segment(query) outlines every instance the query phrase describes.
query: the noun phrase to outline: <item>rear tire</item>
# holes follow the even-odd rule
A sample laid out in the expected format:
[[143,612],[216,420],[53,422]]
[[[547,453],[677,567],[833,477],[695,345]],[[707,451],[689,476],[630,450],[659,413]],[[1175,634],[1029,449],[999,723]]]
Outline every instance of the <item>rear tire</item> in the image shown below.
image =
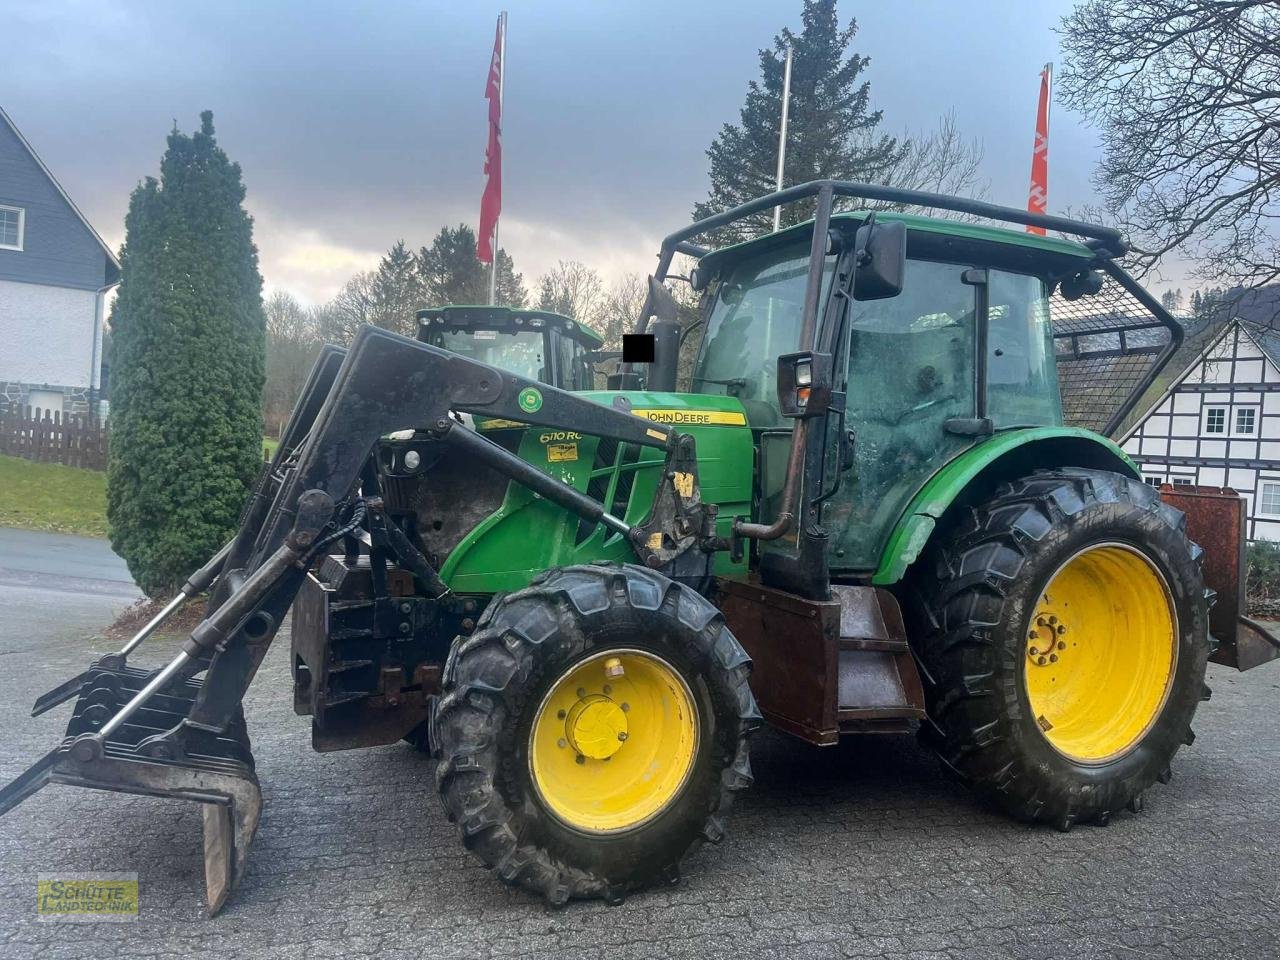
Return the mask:
[[[704,840],[720,841],[732,797],[751,783],[747,738],[760,719],[747,684],[751,662],[714,607],[694,591],[652,571],[632,565],[563,567],[540,575],[528,588],[493,599],[473,636],[456,643],[446,664],[432,734],[438,757],[437,784],[447,817],[460,825],[464,845],[505,882],[535,891],[557,906],[572,898],[599,898],[619,903],[627,892],[657,882],[676,882],[680,858]],[[627,671],[611,688],[606,669]],[[609,723],[631,731],[618,738]],[[648,771],[671,767],[670,777]]]
[[1157,780],[1168,782],[1171,761],[1179,746],[1194,739],[1189,726],[1199,701],[1207,696],[1204,678],[1210,643],[1207,630],[1208,602],[1199,565],[1201,550],[1185,537],[1185,518],[1143,482],[1105,471],[1066,469],[1036,474],[1001,486],[988,503],[972,509],[932,548],[916,581],[916,611],[923,625],[916,651],[924,673],[929,718],[921,733],[956,778],[1019,819],[1048,822],[1064,830],[1079,822],[1105,823],[1115,811],[1141,808],[1143,792]]

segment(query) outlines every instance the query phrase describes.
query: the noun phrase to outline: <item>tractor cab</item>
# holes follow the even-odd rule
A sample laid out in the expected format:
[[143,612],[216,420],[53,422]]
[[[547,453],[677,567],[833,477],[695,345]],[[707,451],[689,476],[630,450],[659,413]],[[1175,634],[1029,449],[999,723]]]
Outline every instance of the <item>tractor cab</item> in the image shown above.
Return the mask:
[[[593,385],[596,358],[603,341],[593,330],[565,316],[553,312],[498,306],[454,305],[418,310],[418,341],[518,375],[565,390],[590,390]],[[375,455],[384,476],[391,480],[413,476],[418,471],[426,450],[434,450],[436,446],[419,431],[409,427],[392,433],[380,441]],[[498,419],[486,422],[490,428],[511,422]],[[475,426],[468,414],[458,414],[468,425]]]
[[499,306],[446,306],[418,311],[418,340],[525,377],[568,390],[590,390],[593,384],[592,354],[603,345],[602,339],[591,329],[567,317],[552,312]]
[[[945,464],[1000,431],[1063,425],[1051,302],[1058,285],[1091,269],[1097,252],[1082,243],[953,221],[892,213],[849,212],[830,217],[828,250],[822,256],[816,327],[832,400],[812,441],[830,454],[821,464],[831,573],[871,576],[897,519],[922,487]],[[779,392],[780,356],[792,354],[800,340],[810,262],[812,222],[703,256],[694,272],[695,282],[710,290],[705,332],[690,381],[693,392],[735,397],[742,403],[761,455],[759,500],[763,519],[775,520],[798,411],[788,414]],[[868,291],[855,289],[860,236],[879,245],[892,281]],[[1148,362],[1156,339],[1145,341]]]

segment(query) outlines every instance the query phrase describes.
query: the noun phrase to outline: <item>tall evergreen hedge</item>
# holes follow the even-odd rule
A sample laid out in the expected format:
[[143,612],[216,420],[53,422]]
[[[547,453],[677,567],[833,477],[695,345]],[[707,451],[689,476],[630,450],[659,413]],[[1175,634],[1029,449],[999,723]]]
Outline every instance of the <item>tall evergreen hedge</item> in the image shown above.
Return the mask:
[[233,533],[244,498],[261,465],[265,327],[258,260],[239,167],[216,144],[211,112],[205,111],[200,130],[190,136],[175,129],[168,138],[159,179],[149,177],[132,192],[121,259],[122,279],[111,318],[114,354],[110,412],[112,432],[108,478],[108,517],[112,547],[125,559],[135,580],[149,596],[171,593]]

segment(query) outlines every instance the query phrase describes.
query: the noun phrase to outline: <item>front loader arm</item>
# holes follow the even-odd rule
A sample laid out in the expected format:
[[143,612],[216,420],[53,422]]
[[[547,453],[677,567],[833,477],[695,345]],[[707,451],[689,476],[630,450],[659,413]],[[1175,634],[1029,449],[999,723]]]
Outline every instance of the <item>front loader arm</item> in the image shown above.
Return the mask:
[[573,430],[660,449],[669,449],[676,432],[667,427],[594,402],[565,391],[375,327],[364,326],[357,335],[297,459],[296,467],[281,494],[254,551],[260,560],[281,544],[292,526],[296,501],[306,489],[322,489],[338,503],[350,493],[379,437],[409,426],[446,430],[454,411]]
[[[333,545],[365,528],[379,532],[381,500],[368,496],[370,456],[380,438],[401,428],[421,428],[581,516],[625,531],[641,560],[656,568],[693,555],[695,545],[709,548],[714,530],[714,507],[701,505],[693,439],[639,417],[374,327],[363,327],[347,352],[327,347],[317,361],[276,454],[246,503],[239,531],[222,558],[206,615],[168,665],[149,672],[126,666],[123,654],[97,661],[85,675],[64,740],[0,793],[0,815],[51,782],[199,801],[204,807],[208,912],[217,913],[241,875],[262,805],[240,703],[312,564]],[[633,529],[607,513],[603,506],[457,423],[458,412],[571,429],[666,451],[664,473],[648,518]],[[418,574],[429,584],[435,573],[415,549]],[[62,700],[61,688],[41,699],[50,706]]]

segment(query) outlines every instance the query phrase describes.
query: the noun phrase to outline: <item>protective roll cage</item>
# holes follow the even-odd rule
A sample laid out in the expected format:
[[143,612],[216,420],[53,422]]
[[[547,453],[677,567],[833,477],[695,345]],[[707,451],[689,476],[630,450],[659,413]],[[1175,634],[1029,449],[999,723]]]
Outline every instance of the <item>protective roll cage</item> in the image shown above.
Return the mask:
[[[957,212],[1013,224],[1038,227],[1082,238],[1095,255],[1085,268],[1102,270],[1150,313],[1154,320],[1092,324],[1088,333],[1095,342],[1106,340],[1106,354],[1152,355],[1151,342],[1127,343],[1126,334],[1153,327],[1169,335],[1100,431],[1108,434],[1121,424],[1181,345],[1185,334],[1181,324],[1114,261],[1128,252],[1128,245],[1118,230],[1065,217],[1037,214],[986,202],[922,191],[836,180],[816,180],[781,190],[696,222],[667,236],[661,244],[654,280],[664,282],[676,253],[701,258],[713,250],[692,242],[695,237],[771,209],[816,196],[809,266],[797,353],[818,354],[826,344],[818,342],[820,300],[823,266],[830,249],[829,229],[837,198],[852,198]],[[807,458],[816,483],[804,519],[804,527],[818,531],[818,506],[830,493],[823,493],[821,451],[805,452],[810,420],[802,418],[795,423],[777,518],[768,524],[735,520],[734,537],[774,540],[789,532],[796,520],[797,502]],[[986,357],[982,351],[974,367],[979,405],[985,403]],[[651,285],[636,330],[643,334],[657,306]],[[1067,333],[1068,348],[1073,358],[1081,358],[1080,337]]]

